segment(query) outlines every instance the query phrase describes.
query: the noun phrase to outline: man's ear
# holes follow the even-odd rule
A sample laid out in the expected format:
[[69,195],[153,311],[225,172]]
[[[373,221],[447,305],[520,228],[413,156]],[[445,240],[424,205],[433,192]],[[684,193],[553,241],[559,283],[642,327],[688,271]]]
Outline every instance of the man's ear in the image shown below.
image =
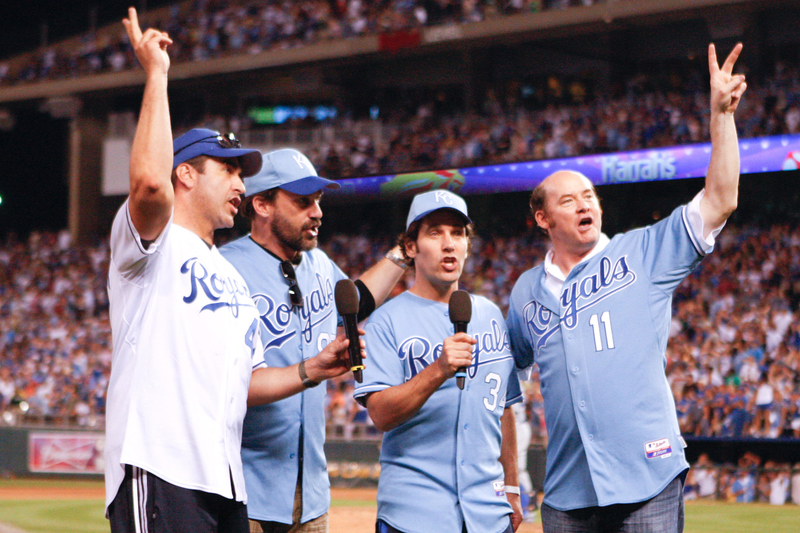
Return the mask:
[[414,259],[416,255],[416,242],[414,241],[407,241],[405,244],[405,248],[406,254],[409,258]]
[[260,195],[256,195],[252,201],[252,207],[255,213],[261,216],[266,217],[270,217],[272,214],[274,208],[273,203],[269,200]]
[[546,215],[544,211],[540,209],[535,212],[534,217],[535,221],[540,228],[546,231],[549,230],[550,226]]
[[175,170],[177,181],[181,183],[186,189],[192,189],[197,183],[197,173],[196,169],[187,163],[180,163]]

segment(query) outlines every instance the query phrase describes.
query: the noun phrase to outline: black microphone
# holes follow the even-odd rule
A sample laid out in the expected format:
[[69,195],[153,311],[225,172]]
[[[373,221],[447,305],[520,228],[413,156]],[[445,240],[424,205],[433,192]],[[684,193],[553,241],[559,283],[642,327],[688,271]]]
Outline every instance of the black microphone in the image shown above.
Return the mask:
[[[471,299],[469,293],[464,290],[456,290],[451,295],[449,302],[449,314],[450,320],[454,325],[455,333],[466,332],[467,326],[471,319],[472,309]],[[466,374],[466,367],[460,367],[455,374],[458,388],[464,389]]]
[[362,360],[357,316],[359,308],[359,301],[358,292],[355,284],[352,280],[344,279],[337,282],[334,293],[336,306],[338,314],[342,317],[346,335],[349,340],[349,347],[348,347],[351,369],[357,382],[361,383],[363,379],[362,374],[364,367]]

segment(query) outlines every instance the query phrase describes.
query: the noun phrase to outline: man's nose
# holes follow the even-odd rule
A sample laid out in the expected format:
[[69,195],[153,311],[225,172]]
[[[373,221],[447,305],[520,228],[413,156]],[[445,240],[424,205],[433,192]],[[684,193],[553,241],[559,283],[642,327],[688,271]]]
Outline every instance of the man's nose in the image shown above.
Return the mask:
[[236,173],[234,180],[233,186],[235,191],[240,195],[245,194],[245,187],[240,173]]
[[323,213],[320,205],[318,202],[314,202],[310,209],[309,216],[310,218],[314,218],[317,219],[322,218]]

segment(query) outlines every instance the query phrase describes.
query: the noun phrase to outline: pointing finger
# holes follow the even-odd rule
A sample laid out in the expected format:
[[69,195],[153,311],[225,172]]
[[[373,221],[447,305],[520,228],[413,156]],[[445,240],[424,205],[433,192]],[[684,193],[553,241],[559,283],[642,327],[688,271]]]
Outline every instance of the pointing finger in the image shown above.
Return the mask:
[[134,46],[142,39],[142,33],[138,19],[138,16],[135,8],[131,7],[128,10],[128,18],[123,20],[123,24],[125,28],[132,45]]

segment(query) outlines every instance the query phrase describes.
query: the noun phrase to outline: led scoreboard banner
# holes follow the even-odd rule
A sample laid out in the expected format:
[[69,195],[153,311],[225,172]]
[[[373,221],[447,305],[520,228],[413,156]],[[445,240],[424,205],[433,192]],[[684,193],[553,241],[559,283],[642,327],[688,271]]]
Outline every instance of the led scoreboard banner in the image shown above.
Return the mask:
[[[408,197],[431,189],[448,189],[463,195],[529,191],[549,175],[560,169],[575,170],[584,174],[596,185],[603,185],[704,177],[710,160],[711,143],[704,143],[664,148],[591,155],[569,158],[523,162],[337,180],[341,189],[326,191],[326,197],[333,199],[345,196],[357,196],[361,198],[384,199],[395,197]],[[746,174],[800,169],[800,135],[784,135],[740,140],[739,144],[742,175]]]

